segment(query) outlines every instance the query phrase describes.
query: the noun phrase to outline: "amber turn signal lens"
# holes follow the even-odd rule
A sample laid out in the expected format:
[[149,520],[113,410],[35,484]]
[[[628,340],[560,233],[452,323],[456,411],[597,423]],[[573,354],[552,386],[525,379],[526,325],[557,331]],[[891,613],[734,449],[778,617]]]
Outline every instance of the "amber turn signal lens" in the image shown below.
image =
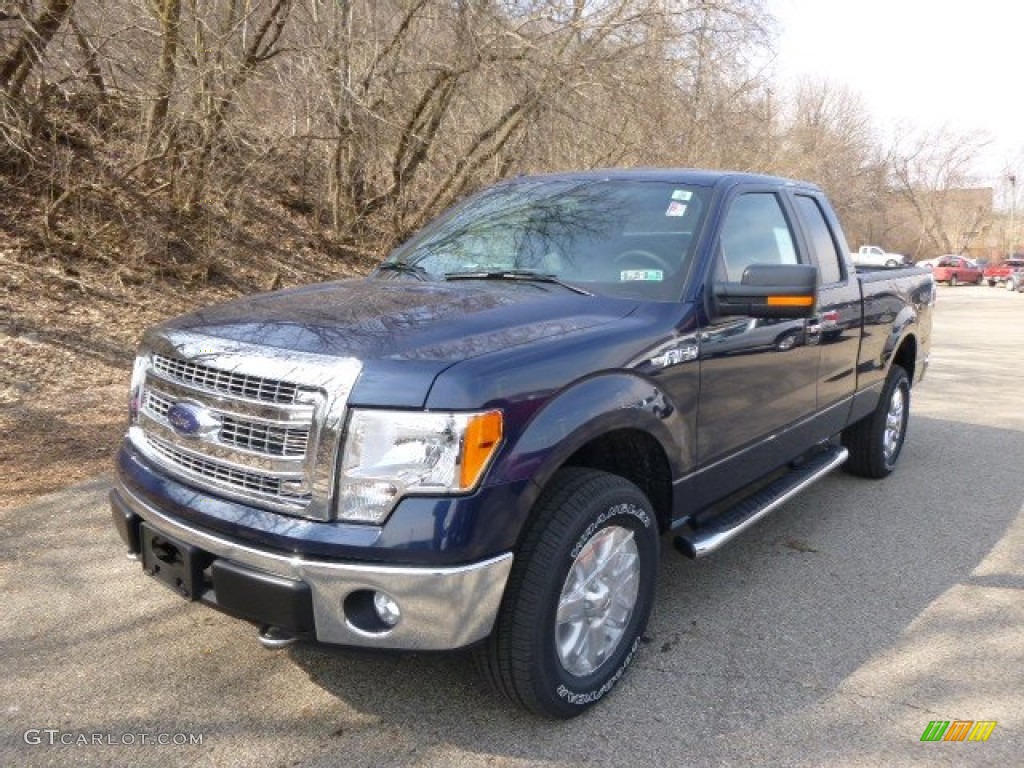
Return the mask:
[[812,306],[815,299],[811,296],[769,296],[767,299],[767,306]]
[[465,433],[460,472],[460,486],[464,491],[475,486],[500,442],[503,434],[503,420],[501,411],[490,411],[475,417],[468,423]]

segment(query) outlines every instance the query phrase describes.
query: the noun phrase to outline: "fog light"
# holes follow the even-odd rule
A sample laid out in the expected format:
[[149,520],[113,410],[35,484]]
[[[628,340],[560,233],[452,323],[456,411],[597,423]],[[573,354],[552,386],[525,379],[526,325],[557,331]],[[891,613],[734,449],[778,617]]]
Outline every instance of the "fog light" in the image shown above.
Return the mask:
[[374,608],[380,620],[389,627],[393,627],[397,624],[401,617],[401,611],[396,601],[384,592],[375,592],[373,599]]

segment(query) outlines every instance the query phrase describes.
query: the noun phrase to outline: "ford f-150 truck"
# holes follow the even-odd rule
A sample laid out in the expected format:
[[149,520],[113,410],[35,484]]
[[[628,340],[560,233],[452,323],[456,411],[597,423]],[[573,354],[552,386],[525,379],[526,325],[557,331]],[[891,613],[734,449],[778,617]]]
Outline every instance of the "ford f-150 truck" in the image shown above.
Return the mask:
[[926,372],[935,289],[929,272],[915,268],[856,273],[835,213],[818,187],[778,178],[722,172],[653,170],[592,172],[521,178],[498,184],[462,202],[395,250],[371,276],[242,298],[172,320],[146,333],[132,371],[129,430],[117,460],[118,481],[110,496],[116,528],[145,571],[184,596],[257,624],[263,644],[282,647],[297,639],[387,649],[472,649],[484,675],[512,701],[549,717],[572,717],[605,696],[620,680],[637,652],[652,608],[661,544],[668,537],[687,557],[707,556],[835,467],[876,479],[892,473],[907,435],[911,388]]

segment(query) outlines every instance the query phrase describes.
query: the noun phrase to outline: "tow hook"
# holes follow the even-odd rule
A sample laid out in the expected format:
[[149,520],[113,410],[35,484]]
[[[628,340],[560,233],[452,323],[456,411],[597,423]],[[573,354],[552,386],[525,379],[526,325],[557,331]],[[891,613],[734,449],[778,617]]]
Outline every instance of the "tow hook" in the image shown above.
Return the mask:
[[293,634],[281,628],[271,625],[265,625],[260,630],[258,634],[258,641],[266,648],[272,650],[276,650],[285,648],[295,643],[298,638]]

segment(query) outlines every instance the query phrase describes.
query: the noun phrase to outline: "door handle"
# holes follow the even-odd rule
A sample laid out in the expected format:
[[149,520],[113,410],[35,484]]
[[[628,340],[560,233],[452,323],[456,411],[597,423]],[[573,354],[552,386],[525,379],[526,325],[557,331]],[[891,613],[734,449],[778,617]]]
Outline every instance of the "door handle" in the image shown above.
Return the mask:
[[835,310],[829,310],[807,320],[807,328],[809,332],[819,332],[827,330],[832,330],[838,327],[839,316],[839,312]]
[[810,318],[805,321],[805,330],[809,344],[819,343],[822,334],[827,331],[836,330],[839,326],[839,312],[835,310],[828,310]]

